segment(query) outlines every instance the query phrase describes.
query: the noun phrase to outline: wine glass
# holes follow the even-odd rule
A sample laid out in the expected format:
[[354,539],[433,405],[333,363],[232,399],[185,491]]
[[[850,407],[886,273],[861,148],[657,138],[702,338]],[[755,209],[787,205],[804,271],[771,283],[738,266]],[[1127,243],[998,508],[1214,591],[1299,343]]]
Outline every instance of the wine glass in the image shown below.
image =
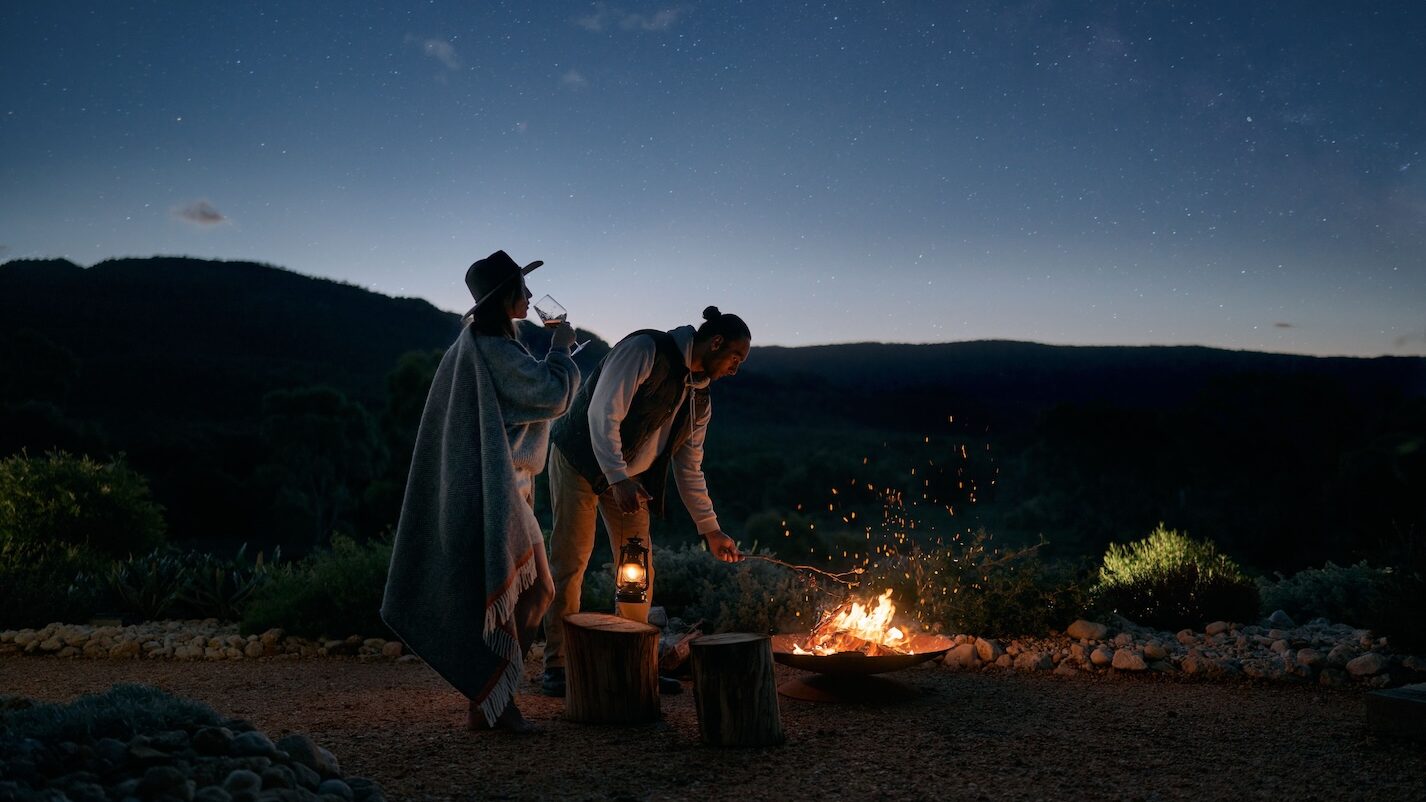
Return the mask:
[[[532,307],[542,322],[549,330],[567,322],[568,314],[566,309],[551,296],[547,294],[538,300]],[[576,342],[570,353],[571,357],[576,354],[588,343],[588,339],[583,343]]]

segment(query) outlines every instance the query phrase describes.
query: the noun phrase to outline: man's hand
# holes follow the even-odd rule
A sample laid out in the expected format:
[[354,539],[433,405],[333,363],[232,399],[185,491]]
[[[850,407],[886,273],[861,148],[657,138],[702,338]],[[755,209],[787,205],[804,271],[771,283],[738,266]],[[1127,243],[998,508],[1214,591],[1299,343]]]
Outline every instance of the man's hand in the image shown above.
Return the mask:
[[722,562],[736,563],[743,559],[735,542],[720,530],[713,530],[703,535],[706,541],[709,551]]
[[609,490],[616,506],[625,514],[632,514],[637,512],[641,507],[645,506],[652,497],[642,486],[638,481],[632,478],[627,478],[610,486]]
[[554,328],[551,341],[552,347],[558,347],[567,348],[574,344],[576,340],[576,335],[572,326],[565,322]]

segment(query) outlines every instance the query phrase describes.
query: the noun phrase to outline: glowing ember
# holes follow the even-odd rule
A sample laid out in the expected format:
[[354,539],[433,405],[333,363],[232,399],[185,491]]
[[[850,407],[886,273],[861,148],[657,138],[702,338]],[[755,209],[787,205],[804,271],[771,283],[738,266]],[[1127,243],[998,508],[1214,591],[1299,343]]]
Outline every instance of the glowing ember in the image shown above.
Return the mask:
[[891,624],[896,609],[891,600],[892,590],[886,590],[877,600],[874,606],[854,601],[845,602],[842,606],[825,614],[819,624],[809,634],[806,644],[793,644],[793,654],[830,655],[843,652],[859,652],[869,656],[889,654],[906,654],[910,652],[908,640],[903,632]]

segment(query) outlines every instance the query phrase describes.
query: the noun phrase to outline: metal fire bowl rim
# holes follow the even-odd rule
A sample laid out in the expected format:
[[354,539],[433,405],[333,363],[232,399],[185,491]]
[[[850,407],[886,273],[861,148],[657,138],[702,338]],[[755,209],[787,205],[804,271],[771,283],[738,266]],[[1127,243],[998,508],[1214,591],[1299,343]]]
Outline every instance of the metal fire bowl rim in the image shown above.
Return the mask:
[[954,643],[951,638],[940,635],[923,634],[911,636],[911,644],[914,651],[908,654],[894,654],[869,656],[856,652],[844,652],[831,655],[797,654],[792,651],[794,643],[806,640],[808,633],[790,633],[772,636],[773,658],[778,662],[797,669],[824,674],[876,674],[900,670],[943,655],[953,647]]

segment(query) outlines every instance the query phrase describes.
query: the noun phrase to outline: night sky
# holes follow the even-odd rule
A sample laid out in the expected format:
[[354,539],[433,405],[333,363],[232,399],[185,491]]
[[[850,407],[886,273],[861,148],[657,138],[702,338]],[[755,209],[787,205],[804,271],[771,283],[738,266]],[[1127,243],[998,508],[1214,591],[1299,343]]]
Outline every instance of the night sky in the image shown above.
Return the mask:
[[0,258],[65,257],[86,266],[114,256],[183,255],[264,262],[464,311],[464,267],[496,248],[547,264],[530,277],[534,294],[553,293],[576,323],[613,340],[632,329],[694,322],[709,302],[746,318],[758,344],[1013,339],[1062,344],[1189,344],[1320,355],[1426,355],[1426,3],[1212,2],[485,3],[151,2],[6,2],[0,22]]

